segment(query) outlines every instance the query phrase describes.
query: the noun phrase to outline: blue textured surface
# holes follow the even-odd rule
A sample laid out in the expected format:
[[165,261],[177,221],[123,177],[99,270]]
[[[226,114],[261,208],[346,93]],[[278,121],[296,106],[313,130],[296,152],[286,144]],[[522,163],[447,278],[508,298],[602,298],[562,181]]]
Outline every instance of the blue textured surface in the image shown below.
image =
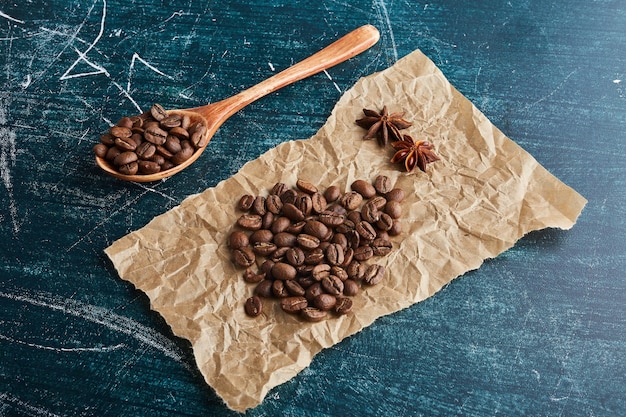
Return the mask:
[[[499,127],[558,177],[590,200],[576,226],[570,231],[548,230],[532,233],[502,255],[452,283],[434,297],[397,314],[380,319],[373,326],[318,355],[310,366],[295,378],[271,391],[263,404],[247,413],[252,416],[626,416],[626,185],[626,3],[617,0],[437,2],[363,1],[282,2],[278,1],[36,0],[21,2],[0,1],[0,369],[0,416],[231,416],[194,365],[189,343],[173,336],[161,317],[149,310],[147,297],[119,279],[103,254],[103,248],[194,194],[234,174],[243,164],[283,141],[310,137],[322,126],[339,97],[360,77],[385,68],[418,47],[438,65],[451,82]],[[159,184],[126,184],[101,174],[92,162],[91,147],[110,122],[157,102],[168,108],[195,106],[227,97],[269,76],[367,22],[381,30],[381,41],[363,55],[254,103],[227,121],[210,144],[210,150],[187,171]]]

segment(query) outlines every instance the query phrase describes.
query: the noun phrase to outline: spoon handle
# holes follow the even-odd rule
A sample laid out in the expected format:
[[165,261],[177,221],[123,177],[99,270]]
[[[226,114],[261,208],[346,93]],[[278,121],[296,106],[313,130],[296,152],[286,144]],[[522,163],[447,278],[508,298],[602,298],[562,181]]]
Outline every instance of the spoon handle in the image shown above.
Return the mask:
[[201,114],[206,118],[215,120],[216,116],[223,121],[239,110],[252,102],[273,92],[283,87],[313,75],[355,56],[373,46],[379,39],[380,35],[378,30],[373,25],[365,25],[345,35],[333,43],[318,52],[275,75],[229,98],[212,104],[191,110]]

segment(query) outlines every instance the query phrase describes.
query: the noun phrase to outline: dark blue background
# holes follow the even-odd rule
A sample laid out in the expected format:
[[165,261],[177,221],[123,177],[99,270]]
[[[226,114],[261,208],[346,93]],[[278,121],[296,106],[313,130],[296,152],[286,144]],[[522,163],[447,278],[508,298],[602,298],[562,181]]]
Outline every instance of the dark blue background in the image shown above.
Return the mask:
[[[103,248],[194,194],[234,174],[243,164],[284,141],[310,137],[322,126],[338,99],[358,78],[383,69],[419,47],[452,82],[507,135],[530,152],[547,169],[590,200],[576,226],[570,231],[548,230],[531,233],[510,250],[448,285],[437,295],[402,312],[381,319],[362,332],[319,354],[308,369],[270,392],[263,404],[247,413],[252,416],[433,416],[626,416],[626,211],[626,110],[626,3],[612,0],[418,1],[283,2],[279,1],[35,0],[26,2],[0,1],[0,410],[1,416],[163,416],[232,415],[197,371],[189,343],[173,336],[162,318],[150,310],[147,297],[119,279],[103,253]],[[102,175],[92,161],[91,147],[110,122],[159,102],[167,108],[196,106],[228,97],[305,57],[366,22],[380,29],[381,41],[363,55],[251,104],[224,124],[201,159],[185,172],[155,184],[124,183]]]

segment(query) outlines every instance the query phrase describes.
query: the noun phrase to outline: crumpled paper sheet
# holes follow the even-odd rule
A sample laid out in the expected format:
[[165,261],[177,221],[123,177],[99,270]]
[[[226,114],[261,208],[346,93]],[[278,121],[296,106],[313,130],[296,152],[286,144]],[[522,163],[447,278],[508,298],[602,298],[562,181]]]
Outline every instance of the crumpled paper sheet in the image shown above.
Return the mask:
[[[384,71],[361,79],[343,95],[324,126],[310,139],[285,142],[245,165],[236,175],[201,193],[185,199],[181,205],[152,220],[147,226],[116,241],[106,251],[122,279],[129,281],[148,295],[152,308],[163,316],[175,334],[191,341],[198,367],[207,381],[232,410],[242,411],[259,405],[270,389],[290,379],[307,367],[318,352],[365,328],[380,317],[404,309],[434,294],[448,282],[512,247],[516,241],[530,231],[551,227],[566,229],[573,227],[587,200],[549,173],[529,154],[505,136],[476,107],[451,86],[439,69],[419,51],[415,51]],[[372,179],[379,174],[387,175],[408,194],[403,204],[403,234],[393,239],[394,252],[377,261],[387,267],[386,280],[377,286],[367,288],[355,297],[352,314],[312,324],[280,311],[278,303],[266,303],[263,315],[252,319],[244,314],[243,304],[254,288],[242,280],[242,271],[233,266],[226,240],[240,214],[234,207],[242,194],[265,194],[279,180],[293,187],[299,177],[325,188],[333,183],[347,190],[354,179]],[[429,165],[426,172],[404,173],[400,165],[389,164],[392,148],[381,149],[374,140],[362,141],[364,131],[354,123],[364,108],[380,109],[386,104],[391,112],[402,111],[415,124],[404,132],[418,139],[430,139],[442,160]]]

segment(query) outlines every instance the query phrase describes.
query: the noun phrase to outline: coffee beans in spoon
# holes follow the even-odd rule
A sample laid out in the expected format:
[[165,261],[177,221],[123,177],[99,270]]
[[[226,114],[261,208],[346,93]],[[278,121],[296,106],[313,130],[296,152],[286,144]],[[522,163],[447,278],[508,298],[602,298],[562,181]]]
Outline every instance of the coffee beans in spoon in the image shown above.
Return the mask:
[[252,294],[244,303],[245,311],[249,316],[259,316],[263,311],[263,304],[277,298],[283,312],[297,315],[307,321],[320,321],[329,317],[351,313],[353,304],[352,298],[359,293],[361,286],[377,285],[385,281],[385,267],[375,262],[379,258],[387,255],[394,249],[390,237],[401,233],[400,217],[403,194],[399,188],[393,188],[389,177],[379,175],[373,181],[357,180],[352,183],[349,191],[342,193],[337,185],[332,185],[324,190],[312,183],[301,179],[292,188],[283,183],[276,183],[265,195],[243,195],[236,203],[236,209],[241,213],[228,240],[234,264],[244,270],[243,279],[254,287]]
[[205,125],[201,122],[191,120],[190,116],[173,113],[168,113],[160,104],[154,104],[149,111],[137,116],[123,117],[100,138],[100,142],[93,147],[95,155],[107,161],[115,170],[125,175],[146,175],[153,174],[170,169],[185,162],[199,149],[205,146],[207,138]]

